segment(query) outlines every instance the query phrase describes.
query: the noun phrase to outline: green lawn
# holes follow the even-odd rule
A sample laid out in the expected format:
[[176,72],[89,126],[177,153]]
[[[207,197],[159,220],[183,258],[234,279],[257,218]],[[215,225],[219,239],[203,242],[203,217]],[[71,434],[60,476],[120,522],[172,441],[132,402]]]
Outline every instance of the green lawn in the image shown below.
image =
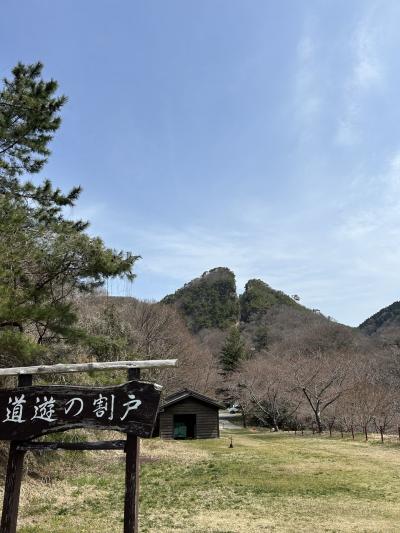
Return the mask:
[[[141,497],[140,532],[225,533],[271,531],[318,531],[341,532],[345,531],[400,532],[400,446],[375,442],[364,443],[360,435],[358,441],[336,438],[243,431],[225,432],[219,440],[180,442],[162,442],[157,439],[144,442],[142,451],[146,458],[141,468]],[[40,469],[43,478],[24,480],[19,525],[19,533],[106,533],[122,531],[122,514],[124,479],[123,454],[119,452],[59,453],[44,474]],[[233,450],[228,447],[229,434],[233,435]]]

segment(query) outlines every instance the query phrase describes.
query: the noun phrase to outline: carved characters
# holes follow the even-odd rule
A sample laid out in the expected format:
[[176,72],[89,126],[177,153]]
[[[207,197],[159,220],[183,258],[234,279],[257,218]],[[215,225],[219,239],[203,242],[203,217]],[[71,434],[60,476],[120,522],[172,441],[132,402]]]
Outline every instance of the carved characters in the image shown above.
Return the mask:
[[42,402],[38,396],[36,399],[36,404],[38,404],[34,406],[35,413],[31,420],[38,419],[43,420],[49,422],[55,421],[54,415],[55,411],[55,400],[51,396],[48,400],[45,395]]
[[[47,422],[53,422],[58,419],[56,409],[56,400],[51,396],[37,396],[35,404],[33,406],[34,412],[32,417],[24,418],[24,411],[28,406],[24,393],[19,396],[9,397],[8,404],[6,408],[6,418],[1,422],[23,423],[28,420],[41,420]],[[114,394],[104,395],[101,393],[92,401],[92,413],[98,418],[106,417],[110,421],[114,419],[114,407],[116,398]],[[82,412],[84,408],[85,402],[84,398],[78,397],[74,397],[64,403],[61,407],[63,414],[75,417],[79,416]],[[123,415],[118,418],[122,421],[125,420],[130,412],[138,409],[142,402],[133,394],[128,394],[129,400],[122,404],[125,409]]]
[[123,406],[127,408],[126,409],[125,414],[121,417],[121,421],[123,421],[127,416],[130,411],[138,409],[142,402],[139,400],[135,399],[135,395],[134,394],[130,394],[127,396],[131,399],[129,401],[123,404]]
[[8,402],[9,406],[6,409],[6,419],[3,420],[3,422],[9,422],[22,423],[26,421],[23,418],[23,410],[24,404],[26,404],[25,396],[23,393],[19,398],[15,396],[14,402],[11,396]]
[[0,389],[0,440],[22,440],[60,431],[85,427],[126,432],[143,437],[150,436],[157,416],[161,393],[160,388],[151,383],[133,380],[121,385],[100,387],[55,385],[23,386],[13,389]]

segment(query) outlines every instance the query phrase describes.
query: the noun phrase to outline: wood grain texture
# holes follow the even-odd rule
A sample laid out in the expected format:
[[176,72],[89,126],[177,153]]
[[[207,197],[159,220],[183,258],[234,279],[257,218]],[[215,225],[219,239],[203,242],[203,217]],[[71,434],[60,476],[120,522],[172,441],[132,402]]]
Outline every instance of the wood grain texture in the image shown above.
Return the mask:
[[[11,442],[10,444],[4,492],[2,515],[0,527],[0,533],[16,533],[19,505],[21,485],[23,473],[23,464],[26,451],[18,450],[18,442]],[[18,376],[18,385],[21,387],[30,387],[32,384],[32,375]]]
[[2,533],[16,533],[20,493],[23,470],[23,464],[25,453],[26,452],[17,450],[16,442],[11,442],[10,446],[4,494],[3,509],[0,531]]
[[41,442],[23,441],[17,442],[16,449],[19,451],[45,451],[64,450],[85,451],[108,450],[125,450],[126,444],[126,440],[115,440],[113,441],[105,441],[83,442]]
[[160,428],[159,430],[161,439],[174,439],[174,415],[185,414],[196,414],[196,438],[200,439],[215,438],[219,438],[219,413],[218,408],[203,403],[192,398],[187,398],[173,405],[164,408],[160,413]]
[[[128,432],[125,451],[126,455],[125,484],[124,520],[124,533],[138,533],[139,496],[139,474],[140,440],[137,435]],[[128,380],[140,379],[140,369],[128,369]]]
[[130,361],[97,362],[89,363],[63,364],[22,367],[0,368],[0,376],[8,376],[29,374],[33,375],[48,374],[101,371],[112,370],[127,370],[132,368],[145,369],[171,367],[177,366],[177,359],[167,359],[165,360],[152,360]]
[[76,428],[87,427],[120,431],[143,437],[150,437],[153,429],[158,411],[161,394],[159,388],[150,383],[139,381],[131,381],[116,387],[42,386],[0,390],[0,440],[26,440],[50,433]]

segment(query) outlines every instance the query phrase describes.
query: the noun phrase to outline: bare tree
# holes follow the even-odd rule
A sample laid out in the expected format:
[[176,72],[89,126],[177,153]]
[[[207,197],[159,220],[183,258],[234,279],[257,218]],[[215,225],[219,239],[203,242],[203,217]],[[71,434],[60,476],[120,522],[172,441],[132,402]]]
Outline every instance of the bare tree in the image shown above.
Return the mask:
[[376,430],[380,435],[383,444],[384,439],[384,434],[388,432],[392,427],[393,422],[397,413],[398,399],[398,395],[394,393],[389,384],[373,384],[370,388],[370,393],[373,399],[373,409],[371,418]]
[[242,368],[230,375],[228,381],[224,383],[227,387],[226,391],[232,400],[239,404],[240,411],[242,418],[243,428],[247,427],[248,420],[249,416],[253,414],[254,410],[253,390],[255,379],[255,375]]
[[183,320],[172,306],[140,301],[133,298],[108,298],[100,294],[99,296],[83,299],[79,302],[80,319],[95,338],[92,348],[93,357],[97,359],[146,359],[153,358],[162,359],[177,358],[179,362],[178,368],[148,371],[143,374],[146,378],[161,382],[166,393],[186,387],[208,394],[214,394],[217,387],[218,374],[215,359],[210,351],[191,334]]
[[290,365],[293,372],[293,380],[294,388],[303,394],[312,411],[319,434],[323,431],[323,415],[327,408],[339,399],[345,390],[345,381],[348,375],[348,370],[349,366],[346,357],[340,354],[324,353],[318,351],[312,354],[304,355],[299,354],[295,357],[291,358]]
[[244,362],[239,370],[232,378],[233,387],[236,392],[237,398],[240,403],[247,412],[247,414],[251,413],[264,425],[271,425],[277,432],[280,428],[280,424],[284,421],[290,420],[293,416],[299,405],[300,401],[293,401],[289,385],[288,371],[288,367],[282,359],[274,354],[262,357],[262,356]]

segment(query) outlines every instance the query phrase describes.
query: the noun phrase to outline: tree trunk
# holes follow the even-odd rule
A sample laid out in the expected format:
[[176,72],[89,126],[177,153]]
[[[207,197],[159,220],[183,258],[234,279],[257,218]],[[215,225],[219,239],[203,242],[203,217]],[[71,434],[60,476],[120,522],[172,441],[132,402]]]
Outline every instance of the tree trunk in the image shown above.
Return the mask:
[[319,409],[315,411],[316,422],[317,424],[318,433],[321,434],[323,430],[322,425],[321,418],[321,414],[319,410]]

